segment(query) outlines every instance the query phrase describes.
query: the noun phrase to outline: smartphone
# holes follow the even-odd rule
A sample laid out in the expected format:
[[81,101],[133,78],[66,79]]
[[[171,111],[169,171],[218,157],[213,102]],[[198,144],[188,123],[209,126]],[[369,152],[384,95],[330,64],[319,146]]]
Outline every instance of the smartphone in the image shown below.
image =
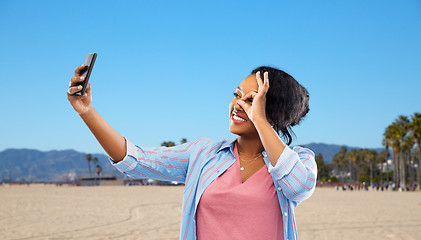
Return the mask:
[[82,90],[78,92],[74,93],[77,95],[83,96],[85,93],[92,70],[97,56],[97,53],[90,53],[86,55],[85,63],[84,61],[85,68],[81,75],[82,76],[86,79],[79,85],[82,85]]

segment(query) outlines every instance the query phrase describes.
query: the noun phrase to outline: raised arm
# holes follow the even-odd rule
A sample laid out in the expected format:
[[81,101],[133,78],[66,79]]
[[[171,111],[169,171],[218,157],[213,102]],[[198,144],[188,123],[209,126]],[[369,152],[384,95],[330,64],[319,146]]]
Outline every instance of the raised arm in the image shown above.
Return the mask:
[[[258,85],[258,92],[251,91],[242,97],[242,99],[238,100],[238,104],[244,109],[246,113],[253,123],[256,128],[263,146],[265,150],[272,165],[275,166],[278,159],[286,147],[282,140],[270,124],[267,119],[265,109],[266,99],[266,95],[269,89],[269,85],[268,72],[264,72],[264,77],[265,81],[263,82],[260,76],[260,72],[256,72],[256,78]],[[244,102],[248,99],[252,99],[252,104]]]
[[114,162],[119,162],[126,156],[126,140],[105,121],[95,109],[92,105],[92,93],[91,86],[89,83],[84,96],[75,95],[76,92],[80,91],[82,87],[79,84],[85,80],[81,75],[86,66],[82,65],[75,69],[75,73],[73,78],[71,78],[67,95],[69,101],[75,110],[80,116],[107,154],[112,158]]
[[[258,85],[258,92],[252,91],[247,94],[238,100],[238,104],[244,109],[256,128],[257,132],[271,164],[269,170],[273,176],[277,179],[278,184],[282,189],[285,196],[293,201],[300,202],[307,198],[313,193],[315,186],[315,181],[317,174],[317,167],[314,158],[314,153],[308,149],[297,147],[292,149],[285,145],[279,136],[267,120],[265,110],[266,98],[266,94],[269,88],[268,72],[264,72],[264,83],[260,77],[260,72],[257,72],[256,77]],[[253,99],[252,104],[244,102],[249,98]]]

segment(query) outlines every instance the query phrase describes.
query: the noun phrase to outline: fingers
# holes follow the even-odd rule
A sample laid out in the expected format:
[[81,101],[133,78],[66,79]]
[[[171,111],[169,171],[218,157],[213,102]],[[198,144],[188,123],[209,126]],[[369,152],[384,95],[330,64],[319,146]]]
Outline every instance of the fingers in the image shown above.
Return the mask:
[[256,73],[256,78],[258,85],[258,90],[264,94],[266,94],[269,88],[269,84],[268,71],[264,72],[264,83],[261,78],[260,71],[259,71],[257,72]]
[[256,95],[257,95],[257,93],[253,91],[249,92],[242,97],[241,100],[246,101],[251,103]]
[[263,90],[265,94],[268,92],[269,88],[269,81],[268,72],[265,72],[264,75],[264,83],[263,87],[262,91]]
[[81,91],[82,90],[82,86],[80,85],[78,86],[74,86],[69,88],[67,92],[68,95],[73,95],[77,92]]
[[70,87],[78,85],[84,81],[86,79],[83,77],[78,76],[76,77],[71,78],[71,80],[69,86]]
[[244,112],[246,112],[247,116],[251,107],[251,105],[247,104],[247,103],[240,99],[240,100],[237,101],[237,102],[240,106],[241,107],[243,108]]
[[261,79],[261,75],[259,70],[257,73],[256,71],[256,78],[258,85],[259,93],[263,85],[263,80]]
[[75,70],[75,77],[79,77],[81,73],[85,70],[86,66],[85,65],[82,65],[78,66]]
[[89,83],[88,83],[87,87],[83,96],[75,95],[75,93],[77,93],[81,91],[83,87],[82,84],[82,83],[85,79],[84,77],[80,76],[81,72],[82,74],[86,67],[85,65],[79,65],[75,70],[75,75],[71,80],[69,84],[69,89],[67,90],[67,94],[70,100],[74,98],[74,96],[80,97],[83,99],[89,95],[90,95],[91,91],[91,87]]

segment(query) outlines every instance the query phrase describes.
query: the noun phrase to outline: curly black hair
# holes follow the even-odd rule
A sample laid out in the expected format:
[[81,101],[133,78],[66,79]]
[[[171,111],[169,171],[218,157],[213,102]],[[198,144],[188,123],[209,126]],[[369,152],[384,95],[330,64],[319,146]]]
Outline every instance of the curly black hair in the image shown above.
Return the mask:
[[292,141],[292,135],[295,135],[291,127],[299,124],[309,111],[309,94],[306,88],[299,84],[294,78],[284,71],[272,67],[262,66],[253,70],[250,74],[256,74],[259,70],[260,72],[261,79],[265,79],[263,77],[264,72],[268,72],[269,80],[269,89],[266,96],[266,104],[265,108],[266,112],[266,117],[278,134],[282,133],[282,137],[287,141],[287,145],[290,145]]

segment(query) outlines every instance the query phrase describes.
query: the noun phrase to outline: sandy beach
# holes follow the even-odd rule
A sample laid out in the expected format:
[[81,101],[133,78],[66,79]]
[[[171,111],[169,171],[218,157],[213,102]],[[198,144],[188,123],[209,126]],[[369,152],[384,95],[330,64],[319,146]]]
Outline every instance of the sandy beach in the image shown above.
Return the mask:
[[[178,239],[179,231],[181,206],[183,187],[167,186],[119,186],[85,187],[45,185],[18,185],[0,187],[0,239],[143,239],[147,240],[164,239]],[[299,239],[421,239],[421,192],[337,191],[332,188],[317,188],[312,197],[298,206],[296,212]]]

